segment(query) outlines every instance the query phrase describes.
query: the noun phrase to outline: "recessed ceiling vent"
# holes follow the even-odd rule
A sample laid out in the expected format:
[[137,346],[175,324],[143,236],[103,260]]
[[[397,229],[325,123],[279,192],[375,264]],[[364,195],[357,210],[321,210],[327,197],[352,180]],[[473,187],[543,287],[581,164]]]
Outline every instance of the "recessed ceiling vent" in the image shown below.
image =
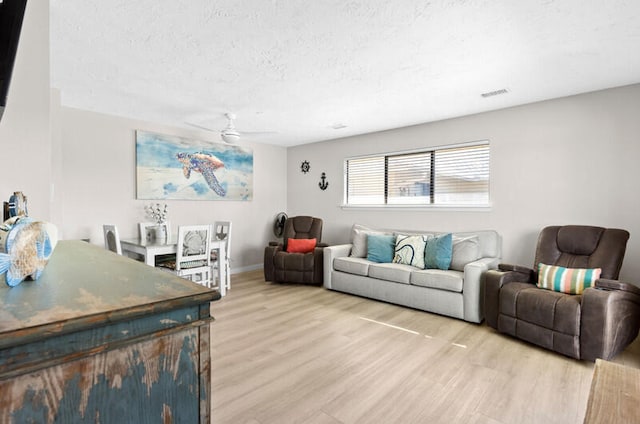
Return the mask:
[[485,98],[495,96],[504,94],[508,93],[508,90],[503,88],[504,89],[501,89],[489,92],[482,93],[481,96]]

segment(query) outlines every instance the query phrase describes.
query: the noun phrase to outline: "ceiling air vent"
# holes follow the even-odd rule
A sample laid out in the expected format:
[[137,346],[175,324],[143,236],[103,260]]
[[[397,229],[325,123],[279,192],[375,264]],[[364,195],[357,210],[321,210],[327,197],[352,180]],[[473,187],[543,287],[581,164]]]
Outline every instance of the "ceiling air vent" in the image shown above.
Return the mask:
[[503,88],[498,90],[482,93],[481,96],[485,98],[499,95],[508,93],[508,90]]

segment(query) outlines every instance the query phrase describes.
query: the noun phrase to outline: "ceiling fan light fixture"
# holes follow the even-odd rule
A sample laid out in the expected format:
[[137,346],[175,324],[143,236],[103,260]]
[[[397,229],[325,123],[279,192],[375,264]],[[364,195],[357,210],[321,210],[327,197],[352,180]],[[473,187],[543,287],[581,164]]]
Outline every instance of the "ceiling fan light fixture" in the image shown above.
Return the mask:
[[237,143],[240,139],[240,135],[236,132],[221,132],[221,137],[224,142],[232,144]]

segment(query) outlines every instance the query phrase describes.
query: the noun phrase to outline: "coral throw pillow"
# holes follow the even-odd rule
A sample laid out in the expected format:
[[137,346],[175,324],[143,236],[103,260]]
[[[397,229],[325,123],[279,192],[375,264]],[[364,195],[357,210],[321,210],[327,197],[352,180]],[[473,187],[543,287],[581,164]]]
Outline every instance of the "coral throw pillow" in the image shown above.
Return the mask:
[[313,251],[316,246],[317,242],[316,238],[308,239],[297,239],[289,238],[287,242],[287,247],[286,251],[289,253],[308,253]]

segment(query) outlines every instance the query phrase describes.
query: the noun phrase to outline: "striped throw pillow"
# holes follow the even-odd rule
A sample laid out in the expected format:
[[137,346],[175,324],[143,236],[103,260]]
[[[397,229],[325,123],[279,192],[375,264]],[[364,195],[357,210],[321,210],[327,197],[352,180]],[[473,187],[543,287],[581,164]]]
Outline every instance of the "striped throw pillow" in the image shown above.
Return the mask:
[[541,288],[569,294],[581,294],[585,289],[594,285],[597,279],[599,279],[601,274],[601,268],[588,269],[576,268],[566,268],[558,266],[547,265],[540,263],[537,287]]

